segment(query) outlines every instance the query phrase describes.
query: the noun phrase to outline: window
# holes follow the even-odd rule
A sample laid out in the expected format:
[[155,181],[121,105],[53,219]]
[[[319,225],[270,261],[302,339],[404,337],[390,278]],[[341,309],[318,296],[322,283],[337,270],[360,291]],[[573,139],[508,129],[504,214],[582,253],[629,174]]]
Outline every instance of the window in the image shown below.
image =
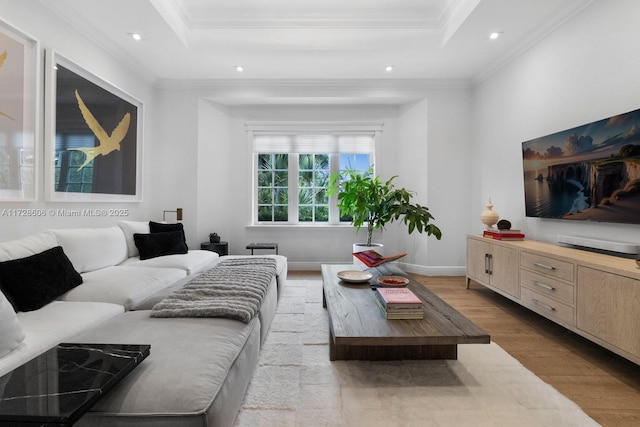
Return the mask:
[[306,225],[315,224],[338,224],[342,221],[348,222],[348,218],[339,218],[335,197],[330,199],[327,193],[330,177],[333,173],[350,169],[366,170],[373,164],[375,143],[375,131],[363,132],[341,132],[311,133],[302,131],[286,133],[254,131],[251,139],[253,144],[254,185],[253,224],[267,225],[272,224]]

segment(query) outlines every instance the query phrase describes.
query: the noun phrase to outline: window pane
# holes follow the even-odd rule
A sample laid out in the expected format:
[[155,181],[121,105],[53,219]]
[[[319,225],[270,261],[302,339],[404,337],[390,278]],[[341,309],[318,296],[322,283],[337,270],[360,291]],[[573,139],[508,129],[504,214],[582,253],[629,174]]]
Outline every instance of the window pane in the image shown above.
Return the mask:
[[328,170],[329,168],[329,155],[327,154],[316,154],[315,156],[315,160],[314,169],[319,170]]
[[329,218],[329,211],[328,206],[318,206],[317,208],[316,206],[315,217],[315,222],[328,222]]
[[313,220],[313,208],[310,206],[300,206],[299,209],[298,220],[301,222],[312,222]]
[[288,184],[288,172],[286,171],[276,171],[274,174],[274,186],[277,187],[286,187]]
[[274,203],[279,204],[287,204],[288,202],[288,189],[286,188],[278,188],[274,189]]
[[285,170],[289,169],[288,168],[288,154],[275,154],[274,157],[274,169]]
[[[339,168],[341,172],[344,172],[345,170],[352,169],[360,171],[366,171],[370,166],[370,154],[340,154],[340,163]],[[342,215],[340,218],[340,222],[352,222],[352,217],[348,215]]]
[[274,220],[277,221],[288,221],[288,206],[275,206],[274,209]]
[[268,170],[272,169],[273,162],[272,161],[272,155],[270,154],[259,154],[258,157],[258,169],[268,169]]
[[[298,163],[299,167],[298,178],[298,222],[324,222],[328,221],[328,198],[326,195],[326,187],[329,183],[330,161],[330,156],[327,154],[300,154]],[[318,213],[322,216],[317,217]]]
[[270,206],[259,206],[258,209],[258,220],[263,222],[272,221],[272,216],[273,208]]
[[309,205],[313,203],[313,190],[310,188],[300,188],[298,194],[298,203],[300,206],[305,205]]
[[273,174],[270,170],[265,172],[258,172],[258,186],[261,187],[265,187],[273,185],[272,184]]
[[299,169],[302,170],[309,170],[313,168],[313,155],[309,154],[303,154],[299,155]]
[[313,180],[313,174],[312,170],[307,172],[300,172],[299,175],[299,185],[304,187],[308,187],[312,186]]
[[257,213],[258,221],[262,222],[287,221],[288,187],[288,154],[258,154],[258,189],[258,202]]
[[323,189],[318,189],[316,190],[315,199],[315,203],[319,205],[328,205],[329,200],[327,194],[327,192],[325,188],[321,188]]
[[272,204],[273,202],[273,189],[269,188],[260,188],[258,191],[258,203],[261,204]]

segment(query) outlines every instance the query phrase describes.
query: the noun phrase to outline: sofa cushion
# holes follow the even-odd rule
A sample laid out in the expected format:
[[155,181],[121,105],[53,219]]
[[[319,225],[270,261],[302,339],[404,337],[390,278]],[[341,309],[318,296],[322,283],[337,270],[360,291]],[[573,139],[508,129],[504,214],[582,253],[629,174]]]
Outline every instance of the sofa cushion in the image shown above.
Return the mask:
[[118,426],[205,426],[232,425],[246,389],[258,360],[260,344],[260,323],[256,317],[249,324],[225,318],[149,318],[149,310],[128,312],[97,328],[74,338],[74,342],[88,343],[101,342],[151,344],[150,355],[95,405],[76,425],[80,427],[101,425]]
[[218,259],[219,255],[214,252],[202,250],[190,250],[185,254],[181,254],[169,255],[143,260],[138,257],[132,257],[127,259],[120,265],[144,267],[177,268],[183,270],[189,275],[198,273],[208,267]]
[[63,247],[65,252],[78,272],[83,273],[118,264],[125,260],[128,256],[126,240],[120,227],[114,226],[113,227],[99,228],[56,229],[51,231],[55,234],[59,245]]
[[140,255],[134,241],[133,234],[138,233],[145,234],[150,233],[149,221],[133,221],[121,220],[117,224],[123,232],[127,245],[128,257],[136,257]]
[[19,322],[16,314],[12,306],[1,291],[0,293],[0,358],[18,346],[25,339],[25,334],[22,327]]
[[0,243],[0,261],[4,261],[21,258],[36,254],[52,248],[58,245],[56,237],[51,231],[40,232],[40,233],[15,240]]
[[166,255],[185,254],[189,251],[184,239],[184,233],[180,231],[170,231],[168,232],[161,232],[145,234],[135,233],[134,240],[139,252],[141,260],[153,258]]
[[125,310],[120,305],[91,302],[67,302],[55,301],[35,311],[17,313],[18,319],[25,333],[25,339],[18,347],[0,359],[0,377],[61,342],[69,342],[74,335],[92,329],[102,322],[122,314]]
[[112,266],[82,274],[83,284],[62,295],[59,299],[65,301],[89,301],[113,303],[123,305],[128,311],[134,305],[138,303],[159,291],[186,277],[185,270],[166,268],[149,268],[122,266]]
[[47,304],[66,292],[82,283],[82,277],[74,269],[71,263],[60,246],[56,246],[43,252],[23,258],[8,261],[0,262],[0,287],[16,311],[29,311],[36,310]]

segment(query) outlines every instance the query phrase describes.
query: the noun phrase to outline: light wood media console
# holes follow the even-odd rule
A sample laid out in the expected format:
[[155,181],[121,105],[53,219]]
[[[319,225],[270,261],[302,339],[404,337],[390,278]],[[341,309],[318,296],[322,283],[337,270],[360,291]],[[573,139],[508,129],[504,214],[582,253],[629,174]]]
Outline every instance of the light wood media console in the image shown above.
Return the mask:
[[594,342],[640,365],[640,268],[636,264],[635,260],[607,255],[530,240],[518,241],[498,241],[470,234],[467,238],[467,288],[472,280],[512,300]]

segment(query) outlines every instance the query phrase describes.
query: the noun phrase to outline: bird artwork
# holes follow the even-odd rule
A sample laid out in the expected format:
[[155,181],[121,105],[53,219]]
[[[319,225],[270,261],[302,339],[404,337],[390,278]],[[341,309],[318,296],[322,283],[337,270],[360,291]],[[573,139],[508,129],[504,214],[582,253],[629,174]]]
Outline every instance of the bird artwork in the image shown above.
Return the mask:
[[[3,65],[8,55],[6,48],[2,54],[0,54],[0,69]],[[16,120],[4,112],[0,112],[0,115],[5,117],[11,120]]]
[[126,113],[110,135],[109,136],[88,108],[76,89],[75,96],[78,102],[78,106],[87,125],[92,131],[99,142],[99,146],[73,149],[84,152],[86,157],[84,163],[78,168],[78,172],[82,169],[97,156],[104,156],[116,150],[120,150],[120,145],[127,133],[130,125],[130,113]]

